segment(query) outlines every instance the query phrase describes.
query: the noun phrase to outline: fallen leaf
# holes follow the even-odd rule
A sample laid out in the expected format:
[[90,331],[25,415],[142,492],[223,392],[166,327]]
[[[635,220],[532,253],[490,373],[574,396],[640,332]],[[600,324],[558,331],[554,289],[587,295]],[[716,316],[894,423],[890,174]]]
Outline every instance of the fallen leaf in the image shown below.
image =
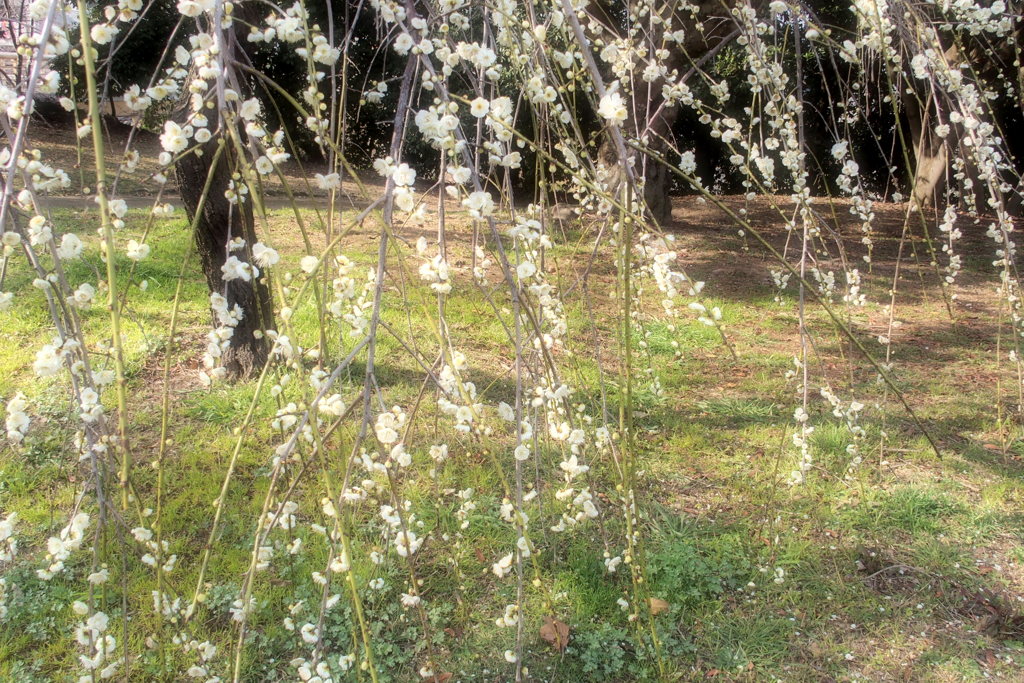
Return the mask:
[[430,683],[446,683],[453,677],[453,673],[449,672],[445,672],[438,674],[429,679]]
[[567,648],[570,629],[566,624],[549,616],[545,618],[545,623],[540,629],[540,634],[541,638],[552,646],[556,651],[562,652]]
[[483,553],[478,547],[475,550],[476,559],[482,564],[487,564],[486,558]]
[[651,614],[656,616],[668,610],[670,607],[669,603],[662,599],[653,597],[649,599],[649,601]]

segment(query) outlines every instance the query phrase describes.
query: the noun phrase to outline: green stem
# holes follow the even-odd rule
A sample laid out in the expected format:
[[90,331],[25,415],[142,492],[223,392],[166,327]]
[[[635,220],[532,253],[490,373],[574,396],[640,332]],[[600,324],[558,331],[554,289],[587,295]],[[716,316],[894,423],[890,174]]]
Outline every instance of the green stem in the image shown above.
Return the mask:
[[131,471],[131,455],[127,435],[128,428],[127,394],[119,309],[117,302],[116,268],[114,263],[115,251],[112,222],[106,190],[105,148],[101,124],[102,113],[100,109],[94,59],[94,49],[91,42],[88,10],[84,0],[78,0],[78,6],[82,47],[82,61],[85,72],[89,114],[91,126],[96,167],[96,189],[101,221],[101,231],[105,255],[107,284],[107,301],[111,322],[112,345],[114,350],[118,420],[118,439],[117,446],[121,451],[120,483],[122,510],[127,510],[129,501],[128,481]]

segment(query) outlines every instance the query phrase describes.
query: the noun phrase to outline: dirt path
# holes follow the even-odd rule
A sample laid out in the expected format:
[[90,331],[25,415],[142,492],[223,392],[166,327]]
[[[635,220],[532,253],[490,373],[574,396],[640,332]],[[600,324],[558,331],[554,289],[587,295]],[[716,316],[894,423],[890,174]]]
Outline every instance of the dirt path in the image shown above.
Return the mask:
[[[45,209],[73,209],[86,210],[95,206],[95,199],[90,196],[42,196],[41,201]],[[298,207],[304,209],[327,208],[328,202],[327,197],[296,197],[293,203]],[[125,196],[119,198],[125,201],[129,209],[143,209],[152,207],[154,202],[153,197]],[[279,196],[264,196],[263,202],[267,209],[271,210],[287,208],[291,208],[293,204],[292,200]],[[340,200],[343,209],[364,209],[370,203],[362,200],[344,200]],[[165,195],[162,200],[177,207],[181,207],[181,197],[174,195]]]

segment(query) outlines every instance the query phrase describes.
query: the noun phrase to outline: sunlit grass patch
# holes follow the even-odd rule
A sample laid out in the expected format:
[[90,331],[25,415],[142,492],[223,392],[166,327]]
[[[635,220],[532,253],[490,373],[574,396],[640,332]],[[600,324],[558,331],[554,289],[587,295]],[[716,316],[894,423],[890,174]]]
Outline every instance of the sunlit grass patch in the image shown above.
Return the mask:
[[[965,394],[949,375],[934,376],[919,364],[905,365],[899,380],[927,399],[914,405],[957,456],[939,464],[905,413],[873,407],[865,416],[861,464],[853,466],[851,430],[816,393],[811,398],[813,468],[805,484],[791,487],[787,477],[797,462],[793,447],[793,338],[773,318],[777,304],[761,296],[741,301],[722,294],[707,303],[721,308],[726,333],[740,354],[734,362],[717,329],[700,323],[689,310],[671,321],[652,318],[636,328],[635,340],[644,340],[632,386],[646,589],[668,606],[654,620],[663,655],[680,675],[756,680],[860,671],[882,677],[922,659],[920,638],[900,635],[937,629],[973,590],[1016,590],[1016,575],[996,576],[972,549],[985,541],[1014,572],[1024,561],[1012,546],[1019,537],[1020,516],[1008,510],[1021,499],[1017,440],[996,451],[988,438],[999,426],[975,414],[988,397],[980,387]],[[182,218],[156,222],[152,253],[121,286],[147,281],[126,310],[126,344],[133,438],[141,447],[134,484],[140,497],[161,492],[161,513],[171,552],[194,560],[204,554],[225,469],[243,436],[201,593],[202,616],[193,633],[231,652],[237,635],[231,612],[251,562],[257,518],[270,488],[274,451],[290,434],[268,427],[275,413],[288,404],[269,390],[289,373],[270,372],[258,397],[255,380],[204,388],[194,379],[210,316],[205,285],[192,262],[179,303],[181,331],[172,356],[170,417],[177,433],[166,449],[162,483],[151,460],[158,437],[169,307],[191,238]],[[498,435],[452,448],[443,467],[431,461],[429,447],[445,439],[446,422],[422,376],[439,355],[435,296],[408,260],[409,277],[383,291],[385,328],[376,342],[376,380],[393,405],[419,406],[419,419],[406,438],[413,463],[396,482],[429,540],[417,555],[432,645],[462,681],[486,681],[504,665],[510,630],[494,623],[516,599],[514,585],[496,578],[491,567],[517,542],[513,527],[498,518],[514,483],[493,464],[510,461],[512,448]],[[0,674],[16,680],[46,680],[75,664],[59,643],[76,621],[66,605],[84,594],[73,581],[44,585],[34,576],[40,547],[62,525],[86,470],[66,457],[75,413],[59,382],[34,381],[25,366],[47,337],[46,319],[17,310],[0,321],[3,330],[19,341],[0,361],[12,367],[0,389],[25,388],[44,423],[30,432],[23,449],[0,455],[0,509],[18,509],[26,554],[9,573],[25,587],[0,630]],[[583,533],[551,534],[538,529],[534,561],[525,564],[527,585],[537,577],[551,607],[536,603],[524,613],[525,649],[534,674],[576,680],[656,680],[649,631],[628,621],[620,601],[631,592],[628,564],[610,573],[603,560],[624,554],[619,520]],[[245,680],[272,680],[288,670],[298,636],[285,625],[314,619],[323,595],[311,577],[325,568],[327,541],[309,525],[329,522],[320,507],[325,485],[337,486],[358,430],[346,424],[318,454],[305,442],[296,462],[305,474],[291,492],[304,517],[301,529],[275,529],[267,541],[277,557],[273,568],[255,574],[253,610],[240,668]],[[387,530],[371,505],[351,517],[354,571],[383,680],[409,681],[423,661],[427,639],[417,614],[398,605],[409,577],[400,564],[371,562],[369,553],[385,551]],[[446,303],[447,327],[473,361],[464,375],[488,402],[515,402],[515,354],[507,344],[512,302],[501,290],[477,287],[464,269]],[[623,392],[611,301],[568,301],[569,320],[582,331],[553,350],[571,381],[596,390],[573,395],[572,403],[614,426]],[[287,320],[295,344],[325,350],[299,359],[302,369],[337,364],[358,339],[323,338],[316,302],[325,281],[315,281]],[[156,587],[152,570],[134,559],[116,568],[102,605],[117,620],[122,596],[147,595]],[[340,607],[327,613],[323,640],[332,651],[349,651],[360,629],[344,584],[335,583]],[[294,293],[304,281],[299,268],[302,247],[288,213],[274,208],[271,218]],[[539,448],[524,469],[524,491],[550,492],[563,454],[550,444]],[[943,671],[970,671],[969,652],[992,644],[981,637],[939,639],[934,664]],[[829,369],[837,385],[853,377],[855,396],[881,400],[882,387],[839,364]],[[342,372],[335,390],[356,401],[368,367],[361,356]],[[561,653],[539,635],[552,612],[570,628],[569,646]],[[73,279],[91,279],[100,263],[92,234],[83,228],[87,256],[70,270]],[[343,252],[366,269],[375,259],[376,241],[346,237]],[[162,627],[153,614],[133,621],[129,641],[135,651],[149,652],[144,639]],[[595,490],[614,490],[615,462],[610,458],[589,460]],[[189,601],[199,577],[194,561],[174,573],[174,593]],[[154,652],[137,661],[137,675],[158,677],[164,666]],[[85,313],[97,334],[109,334],[101,306]],[[557,517],[563,504],[549,497],[535,512],[540,519]],[[476,508],[461,515],[459,492],[472,488]],[[23,274],[19,284],[27,297],[40,297]],[[615,511],[613,497],[597,497],[601,508]],[[170,664],[188,669],[189,661],[177,653]],[[238,434],[251,405],[255,421]],[[309,554],[289,553],[298,538]]]

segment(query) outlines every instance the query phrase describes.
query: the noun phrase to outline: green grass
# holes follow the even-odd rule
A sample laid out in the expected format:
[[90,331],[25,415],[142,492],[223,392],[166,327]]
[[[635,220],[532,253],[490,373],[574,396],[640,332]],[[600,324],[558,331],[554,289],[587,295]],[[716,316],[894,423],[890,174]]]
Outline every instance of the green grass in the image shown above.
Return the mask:
[[[998,434],[992,385],[957,382],[967,367],[992,372],[990,355],[960,355],[967,338],[946,330],[928,344],[956,367],[921,362],[922,351],[908,351],[896,374],[944,452],[938,460],[905,414],[883,390],[863,366],[834,356],[826,373],[844,398],[865,402],[862,463],[848,474],[850,430],[816,394],[811,400],[813,469],[801,487],[785,483],[797,460],[791,441],[795,388],[784,379],[795,351],[791,320],[762,288],[747,297],[714,294],[740,359],[733,361],[717,333],[686,311],[676,320],[646,319],[633,390],[637,423],[638,497],[646,591],[669,605],[655,620],[659,650],[678,680],[970,680],[988,675],[1019,676],[1020,643],[976,632],[972,596],[996,593],[1012,610],[1023,590],[1021,440],[1011,441],[1007,456],[991,448]],[[0,356],[0,398],[22,390],[32,401],[33,428],[23,447],[0,450],[0,511],[18,511],[21,555],[4,573],[10,584],[7,619],[0,623],[0,681],[64,680],[76,669],[71,602],[86,598],[87,551],[72,557],[69,573],[45,584],[36,577],[46,539],[62,527],[89,470],[69,454],[75,428],[65,386],[30,375],[35,350],[51,336],[27,271],[15,269],[6,284],[24,303],[0,318],[0,334],[13,341]],[[451,460],[430,480],[428,447],[448,438],[429,389],[408,443],[415,462],[401,483],[428,540],[416,559],[433,648],[455,681],[505,680],[514,633],[493,624],[515,597],[515,582],[497,580],[490,568],[516,541],[515,531],[498,517],[504,484],[490,457],[509,458],[505,436],[451,442]],[[602,559],[622,553],[623,524],[613,500],[601,500],[603,520],[560,535],[546,531],[561,509],[549,501],[535,511],[536,564],[528,566],[524,648],[531,681],[656,681],[655,650],[647,622],[631,623],[617,601],[632,596],[627,565],[609,575]],[[199,389],[193,372],[209,322],[205,289],[194,261],[186,270],[171,412],[175,441],[168,447],[162,501],[163,532],[180,559],[171,584],[184,601],[190,597],[240,419],[256,395],[254,382]],[[268,681],[294,677],[289,661],[310,649],[283,622],[291,606],[306,600],[294,622],[315,619],[321,592],[309,575],[324,568],[327,545],[309,525],[327,523],[319,505],[326,482],[340,480],[356,428],[349,423],[338,431],[321,460],[305,455],[289,472],[300,507],[301,528],[271,532],[274,566],[256,575],[257,601],[242,662],[243,680]],[[256,520],[268,488],[273,448],[285,438],[268,425],[275,412],[299,393],[293,384],[281,400],[262,394],[244,438],[203,589],[205,599],[189,636],[217,644],[223,672],[237,637],[229,613],[249,563]],[[152,256],[135,271],[149,286],[132,294],[125,332],[137,489],[150,506],[158,477],[151,467],[159,426],[159,389],[171,300],[190,239],[181,217],[155,223]],[[374,501],[352,511],[353,566],[383,681],[414,681],[425,657],[426,637],[416,614],[397,605],[408,579],[403,562],[371,563],[370,551],[381,550],[383,526]],[[471,359],[468,375],[486,404],[515,400],[514,361],[501,322],[461,272],[460,286],[447,301],[449,332]],[[135,680],[169,680],[194,662],[174,648],[166,667],[145,638],[172,631],[147,608],[155,574],[130,552],[96,599],[119,625],[123,598],[133,605],[128,637]],[[600,415],[600,378],[613,416],[619,394],[611,310],[591,310],[573,297],[565,305],[574,332],[559,352],[567,380],[583,389],[572,400]],[[412,260],[405,291],[385,290],[384,321],[428,363],[437,356],[433,295],[417,278]],[[379,337],[377,377],[389,403],[412,407],[421,388],[423,371],[389,332]],[[330,588],[343,597],[325,619],[324,647],[333,657],[350,651],[359,626],[346,587],[339,582]],[[89,213],[58,213],[58,230],[76,229],[90,247],[69,273],[73,281],[87,280],[100,265]],[[319,343],[319,319],[309,299],[296,309],[289,333],[306,349]],[[523,475],[547,491],[559,478],[557,449],[544,447]],[[556,652],[537,635],[550,612],[570,626],[572,639],[564,653]],[[592,461],[591,485],[602,494],[614,491],[614,470],[607,458]],[[361,268],[373,263],[376,241],[353,237],[343,249]],[[452,491],[468,487],[479,492],[464,531]],[[339,390],[351,401],[366,369],[362,357],[342,376]],[[111,334],[101,305],[85,314],[93,342]],[[120,557],[117,527],[109,525],[99,543],[105,558]],[[821,349],[839,350],[822,314],[813,313]],[[933,319],[937,302],[919,302],[907,318]],[[283,252],[285,266],[297,272],[295,238]],[[122,239],[136,235],[144,217],[134,211]],[[327,364],[345,354],[343,343],[331,338]],[[556,257],[570,264],[577,248],[559,244]],[[289,556],[287,545],[301,537],[307,552]],[[288,218],[272,214],[275,234],[284,232]],[[493,295],[499,311],[511,304],[498,288]],[[595,338],[604,351],[600,369],[594,359]],[[998,655],[994,666],[977,658],[990,650]]]

